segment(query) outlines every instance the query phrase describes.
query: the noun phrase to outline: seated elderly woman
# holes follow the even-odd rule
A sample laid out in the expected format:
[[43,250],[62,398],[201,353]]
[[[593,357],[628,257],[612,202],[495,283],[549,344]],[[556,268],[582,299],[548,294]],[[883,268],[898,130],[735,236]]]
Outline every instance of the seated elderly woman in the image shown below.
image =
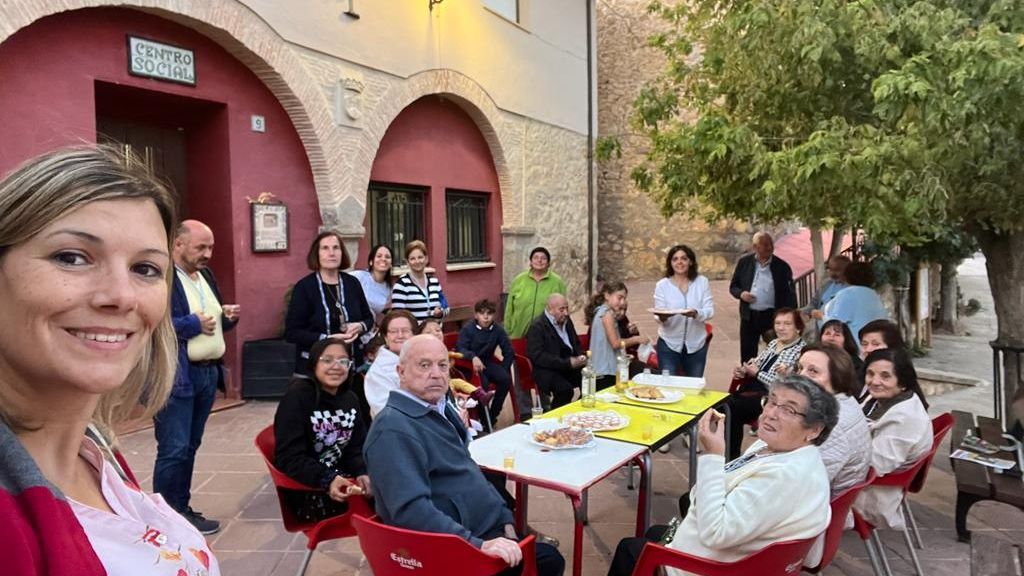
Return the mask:
[[[704,558],[732,563],[779,541],[812,538],[822,533],[830,520],[830,492],[828,476],[818,448],[827,439],[838,418],[839,407],[833,396],[805,377],[794,375],[778,378],[770,389],[759,423],[759,439],[740,458],[726,464],[723,415],[709,411],[699,421],[699,436],[704,452],[700,457],[696,482],[691,492],[691,507],[673,536],[669,535],[665,526],[653,526],[643,538],[626,538],[619,543],[608,576],[629,576],[646,541],[667,541],[668,547]],[[806,559],[809,565],[817,564],[822,551],[816,545]],[[669,568],[668,573],[674,576],[681,573]]]
[[833,345],[847,352],[852,362],[855,378],[858,382],[862,381],[863,365],[863,361],[857,343],[856,339],[848,325],[839,320],[829,320],[822,325],[819,335],[819,342]]
[[[865,360],[865,379],[870,397],[862,406],[872,434],[872,466],[878,474],[882,475],[907,468],[929,451],[932,445],[932,426],[927,412],[928,404],[918,382],[916,372],[906,351],[892,348],[872,351]],[[859,495],[853,506],[870,522],[879,528],[904,528],[904,519],[899,507],[903,496],[902,489],[897,486],[870,486]]]
[[839,406],[838,422],[820,448],[821,456],[829,477],[833,496],[864,480],[870,464],[871,448],[871,437],[867,421],[855,396],[859,389],[849,353],[830,344],[812,344],[803,349],[798,365],[799,373],[813,381],[835,397]]
[[744,424],[760,415],[763,400],[768,388],[779,376],[791,373],[805,344],[801,336],[804,329],[804,323],[799,311],[789,308],[780,308],[775,313],[773,326],[776,336],[758,356],[735,368],[733,375],[735,379],[746,380],[728,400],[728,405],[731,413],[730,424],[730,443],[727,454],[730,460],[740,455]]

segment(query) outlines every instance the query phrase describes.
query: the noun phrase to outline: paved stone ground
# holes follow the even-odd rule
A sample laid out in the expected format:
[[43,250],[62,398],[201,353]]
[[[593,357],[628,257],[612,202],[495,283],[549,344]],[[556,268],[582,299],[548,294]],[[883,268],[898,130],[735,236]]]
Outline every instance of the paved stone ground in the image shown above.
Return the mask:
[[[193,505],[198,510],[225,523],[221,532],[210,539],[226,576],[260,576],[294,574],[304,551],[305,537],[284,532],[273,487],[252,441],[258,432],[273,421],[274,402],[250,402],[243,406],[212,415],[196,464]],[[919,553],[926,575],[969,575],[969,546],[956,542],[953,524],[955,485],[947,457],[938,457],[923,492],[913,497],[912,508],[921,526],[925,549]],[[920,365],[991,379],[989,340],[995,324],[982,261],[965,263],[962,280],[965,295],[982,300],[982,312],[966,321],[969,334],[962,337],[937,336],[930,356],[919,360]],[[627,490],[624,472],[600,482],[590,493],[590,524],[585,531],[584,575],[606,574],[608,561],[619,539],[631,534],[637,493]],[[731,368],[738,359],[738,327],[736,302],[727,294],[727,282],[713,282],[717,313],[707,375],[711,388],[726,389]],[[686,453],[677,442],[669,454],[655,454],[653,522],[666,522],[675,512],[677,498],[687,487]],[[563,555],[571,555],[572,513],[567,499],[556,493],[534,488],[531,492],[530,521],[535,528],[561,539]],[[982,502],[974,507],[970,520],[970,528],[1024,544],[1024,515],[1009,506]],[[314,555],[307,575],[356,575],[361,557],[355,538],[322,544]],[[156,447],[151,429],[123,436],[121,442],[131,465],[148,489]],[[871,574],[863,544],[851,533],[846,536],[835,563],[823,573],[830,576]],[[954,392],[933,399],[933,415],[957,406],[991,414],[991,387],[984,386]],[[645,334],[654,334],[654,322],[642,320],[642,311],[651,305],[654,282],[632,282],[632,312]],[[895,573],[912,574],[900,533],[882,532]]]

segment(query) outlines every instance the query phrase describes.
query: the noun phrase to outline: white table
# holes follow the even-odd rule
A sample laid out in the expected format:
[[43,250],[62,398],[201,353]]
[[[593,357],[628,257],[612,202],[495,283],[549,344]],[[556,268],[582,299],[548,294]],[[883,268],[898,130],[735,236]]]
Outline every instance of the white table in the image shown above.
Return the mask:
[[[583,509],[584,495],[588,488],[611,474],[627,463],[635,461],[641,469],[641,486],[637,511],[637,535],[641,536],[647,527],[648,518],[645,512],[649,507],[650,490],[648,473],[650,454],[645,446],[596,437],[594,447],[565,450],[548,450],[530,442],[530,426],[519,423],[472,441],[469,447],[472,458],[484,469],[503,473],[516,484],[517,509],[516,513],[517,529],[523,530],[527,519],[528,487],[532,485],[564,493],[571,501],[574,513],[573,575],[580,576],[582,568],[582,539],[585,516]],[[503,463],[505,450],[515,450],[515,465],[513,469],[505,469]]]

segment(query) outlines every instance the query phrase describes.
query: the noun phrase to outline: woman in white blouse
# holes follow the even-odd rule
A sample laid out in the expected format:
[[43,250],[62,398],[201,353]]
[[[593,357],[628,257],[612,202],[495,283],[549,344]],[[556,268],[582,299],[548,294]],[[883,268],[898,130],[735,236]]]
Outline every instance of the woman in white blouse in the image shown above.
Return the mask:
[[658,314],[659,336],[656,346],[659,366],[673,374],[681,370],[685,376],[703,377],[707,355],[707,334],[705,322],[713,318],[714,310],[709,283],[706,277],[698,274],[698,263],[694,251],[686,245],[676,245],[669,250],[666,259],[665,277],[656,284],[654,296],[654,307],[658,310],[672,310],[673,314]]

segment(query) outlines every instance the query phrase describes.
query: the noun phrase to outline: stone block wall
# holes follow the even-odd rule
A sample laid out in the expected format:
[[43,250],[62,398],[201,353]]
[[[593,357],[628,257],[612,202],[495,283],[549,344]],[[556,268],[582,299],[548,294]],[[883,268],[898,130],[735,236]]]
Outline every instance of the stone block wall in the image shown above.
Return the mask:
[[600,137],[616,136],[622,145],[622,158],[597,165],[598,207],[598,274],[601,279],[622,280],[659,277],[663,273],[666,250],[677,243],[689,244],[697,254],[700,271],[711,279],[729,278],[737,257],[750,248],[750,237],[754,229],[746,222],[720,222],[712,225],[681,213],[665,218],[650,197],[636,188],[630,177],[631,170],[642,160],[646,145],[645,138],[631,132],[630,121],[633,102],[646,81],[655,77],[665,65],[659,51],[647,47],[647,39],[663,25],[657,18],[647,13],[648,0],[597,0],[598,73],[598,129]]

